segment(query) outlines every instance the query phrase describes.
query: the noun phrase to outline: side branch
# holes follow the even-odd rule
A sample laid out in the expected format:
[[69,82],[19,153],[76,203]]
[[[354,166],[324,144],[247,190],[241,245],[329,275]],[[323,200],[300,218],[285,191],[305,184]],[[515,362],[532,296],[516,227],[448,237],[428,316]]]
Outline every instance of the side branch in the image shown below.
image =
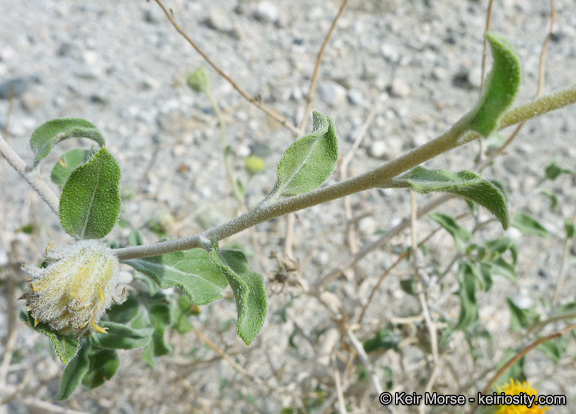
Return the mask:
[[6,160],[30,185],[48,205],[55,214],[59,217],[59,199],[49,187],[41,178],[30,172],[26,164],[12,149],[5,140],[1,134],[0,137],[0,153]]

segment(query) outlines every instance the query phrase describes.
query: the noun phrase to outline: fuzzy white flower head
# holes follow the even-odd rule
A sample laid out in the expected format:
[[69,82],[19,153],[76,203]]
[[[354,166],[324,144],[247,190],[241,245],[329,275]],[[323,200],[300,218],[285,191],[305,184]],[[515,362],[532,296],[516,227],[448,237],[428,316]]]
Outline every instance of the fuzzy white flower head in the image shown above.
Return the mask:
[[103,314],[113,303],[123,301],[114,299],[118,284],[119,264],[118,259],[106,245],[96,240],[82,240],[73,245],[49,252],[48,258],[51,262],[44,268],[31,268],[23,265],[23,269],[34,277],[29,285],[30,291],[25,293],[20,299],[26,299],[28,308],[35,320],[35,324],[42,322],[49,324],[51,328],[63,334],[72,333],[79,337],[94,331],[106,333],[106,330],[98,325]]

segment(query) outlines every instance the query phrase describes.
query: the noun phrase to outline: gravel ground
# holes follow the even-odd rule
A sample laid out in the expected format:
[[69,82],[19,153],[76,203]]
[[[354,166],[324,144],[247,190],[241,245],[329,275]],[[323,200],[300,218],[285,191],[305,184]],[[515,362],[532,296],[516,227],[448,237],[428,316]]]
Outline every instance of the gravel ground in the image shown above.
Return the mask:
[[[108,150],[119,159],[123,172],[123,218],[135,228],[143,228],[147,243],[159,239],[149,228],[151,222],[160,223],[171,237],[193,234],[235,217],[237,210],[223,166],[218,124],[209,100],[186,87],[186,75],[206,61],[176,32],[155,2],[22,1],[0,0],[0,84],[14,78],[26,78],[11,107],[6,99],[0,100],[0,124],[14,150],[31,166],[30,135],[42,122],[61,117],[82,117],[96,124],[106,137]],[[358,315],[379,275],[396,260],[397,253],[411,244],[408,231],[369,255],[343,277],[331,282],[321,297],[307,296],[305,287],[353,257],[347,239],[342,200],[296,213],[292,257],[299,267],[284,286],[270,281],[270,314],[261,335],[249,349],[234,333],[235,305],[230,299],[206,306],[194,325],[251,374],[240,374],[192,333],[182,336],[173,333],[174,352],[151,369],[142,362],[139,351],[121,353],[122,366],[115,378],[96,390],[79,390],[69,402],[52,404],[49,399],[58,391],[61,368],[45,338],[21,328],[6,386],[11,390],[24,382],[26,386],[0,413],[66,412],[61,407],[92,413],[274,412],[316,398],[319,406],[336,396],[333,366],[328,356],[335,347],[351,413],[383,412],[370,381],[360,382],[345,364],[350,346],[340,342],[339,322]],[[354,0],[344,12],[324,57],[313,107],[333,118],[338,130],[343,155],[348,153],[370,113],[375,115],[350,166],[350,175],[367,171],[443,132],[472,105],[479,93],[486,1],[444,1]],[[495,342],[483,348],[481,362],[474,366],[463,335],[457,333],[445,350],[451,368],[442,369],[437,381],[439,392],[463,393],[485,385],[486,377],[474,378],[471,373],[493,367],[507,349],[530,343],[522,334],[510,331],[505,297],[514,297],[518,303],[533,304],[545,315],[554,296],[563,257],[563,220],[574,216],[576,178],[566,175],[551,183],[540,184],[545,165],[553,159],[570,169],[574,167],[576,118],[572,107],[528,123],[510,149],[483,172],[487,178],[500,180],[509,190],[511,212],[523,211],[536,217],[551,231],[551,239],[523,236],[515,228],[506,232],[520,247],[517,284],[497,277],[492,291],[481,297],[481,319]],[[336,2],[289,1],[166,0],[178,22],[198,44],[245,91],[295,124],[301,121],[318,51],[340,5]],[[54,215],[4,162],[0,168],[0,269],[19,278],[18,262],[39,263],[47,242],[70,243]],[[275,180],[274,167],[294,135],[244,100],[230,84],[210,69],[213,94],[225,114],[228,141],[235,152],[235,172],[246,182],[243,160],[252,153],[265,159],[268,168],[249,182],[246,205],[253,208],[270,190]],[[550,23],[549,3],[530,0],[504,0],[495,5],[491,29],[504,33],[515,46],[524,66],[524,84],[518,103],[533,98],[538,80],[540,51]],[[374,190],[350,197],[353,217],[360,217],[353,231],[359,247],[376,239],[410,213],[409,192]],[[576,7],[571,0],[556,1],[558,20],[547,58],[545,93],[576,83]],[[398,282],[410,275],[410,265],[401,265],[381,288],[357,335],[364,340],[386,321],[420,315],[419,301],[401,290]],[[554,407],[554,413],[574,413],[574,338],[557,366],[538,351],[526,361],[527,376],[542,394],[568,394],[568,407]],[[420,346],[408,341],[401,351],[385,353],[372,360],[383,379],[385,366],[394,373],[393,390],[410,392],[423,390],[431,370]],[[254,268],[268,276],[273,274],[272,252],[283,255],[286,221],[279,218],[229,240],[252,248]],[[428,293],[436,315],[458,318],[458,298],[445,294],[455,282],[455,272],[450,270],[446,287],[432,284]],[[454,254],[452,239],[440,231],[429,243],[430,256],[423,259],[422,272],[446,266]],[[472,144],[428,162],[427,168],[472,169],[479,145]],[[4,283],[0,304],[0,338],[6,338],[13,294]],[[574,265],[568,269],[560,289],[559,306],[574,301]],[[501,228],[493,222],[475,236],[479,243],[502,235]],[[66,141],[49,157],[42,172],[48,179],[50,162],[79,142]],[[449,201],[440,211],[456,215],[466,211],[463,201]],[[561,205],[554,211],[541,189],[555,192]],[[420,221],[418,233],[424,235],[436,227],[429,219]],[[130,229],[116,228],[109,237],[125,241]],[[32,236],[18,230],[31,223],[36,224]],[[406,339],[414,338],[415,325],[406,324]],[[424,205],[435,196],[417,196],[418,205]],[[337,411],[334,401],[323,412]]]

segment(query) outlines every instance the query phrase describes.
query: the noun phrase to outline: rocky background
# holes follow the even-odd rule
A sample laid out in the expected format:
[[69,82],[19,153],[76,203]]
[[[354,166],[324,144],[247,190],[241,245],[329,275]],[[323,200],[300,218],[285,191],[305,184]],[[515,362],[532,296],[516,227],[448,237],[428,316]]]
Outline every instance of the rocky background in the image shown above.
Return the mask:
[[[268,321],[255,343],[247,348],[234,333],[234,300],[222,300],[205,307],[193,325],[245,371],[236,369],[197,335],[169,333],[175,350],[150,369],[137,351],[123,352],[120,373],[99,389],[78,391],[68,403],[50,402],[58,389],[62,368],[47,340],[13,319],[24,275],[18,270],[21,262],[41,263],[44,248],[52,239],[57,246],[71,242],[52,212],[6,163],[0,162],[0,355],[0,400],[14,394],[14,398],[0,407],[0,413],[231,413],[278,413],[284,407],[306,408],[310,412],[337,412],[334,356],[350,413],[383,412],[370,381],[361,381],[350,354],[354,352],[339,329],[361,311],[380,274],[411,244],[408,229],[324,287],[327,295],[311,297],[305,287],[347,262],[353,254],[410,215],[410,192],[375,190],[350,197],[353,225],[351,246],[342,199],[297,213],[289,250],[292,270],[280,278],[272,253],[285,258],[287,219],[272,220],[227,241],[251,251],[253,267],[270,279]],[[14,150],[31,166],[30,135],[42,122],[61,117],[85,118],[99,127],[122,168],[123,218],[131,227],[142,229],[147,242],[157,241],[159,227],[169,238],[193,234],[222,223],[239,213],[223,166],[218,123],[209,101],[186,86],[186,74],[207,62],[177,33],[156,2],[39,1],[0,0],[0,129]],[[367,119],[372,118],[350,165],[349,175],[364,172],[440,134],[472,106],[479,92],[487,1],[352,0],[340,20],[324,56],[312,107],[332,117],[339,132],[342,154],[348,154]],[[575,178],[566,174],[554,182],[542,182],[545,167],[553,158],[566,168],[574,168],[576,119],[571,107],[527,123],[515,143],[482,174],[502,182],[509,191],[511,212],[522,211],[536,217],[551,233],[550,239],[522,235],[516,228],[506,232],[520,247],[517,283],[496,277],[492,292],[480,295],[482,325],[493,338],[475,363],[462,333],[453,334],[437,379],[438,392],[471,394],[483,387],[507,348],[517,349],[531,341],[511,329],[506,297],[525,309],[533,306],[544,314],[555,299],[556,307],[574,302],[575,267],[566,262],[563,219],[574,219],[576,201]],[[341,4],[335,1],[165,0],[181,27],[242,89],[296,125],[302,121],[318,51]],[[242,98],[228,82],[211,69],[212,92],[224,114],[237,176],[247,185],[247,205],[254,208],[275,183],[274,167],[295,135]],[[417,299],[400,289],[400,281],[411,276],[408,262],[393,272],[381,287],[356,335],[363,341],[389,320],[405,324],[405,337],[399,350],[375,356],[372,361],[379,375],[395,391],[422,392],[432,370],[418,335],[426,333]],[[540,52],[550,24],[550,4],[532,0],[504,0],[495,4],[491,28],[506,35],[523,61],[525,81],[518,103],[533,98],[538,80]],[[576,7],[571,0],[557,0],[557,22],[547,55],[545,93],[576,83]],[[558,414],[574,412],[574,337],[557,364],[537,350],[526,359],[527,379],[544,394],[567,394],[569,406],[550,409]],[[428,293],[433,315],[457,320],[459,305],[454,293],[453,240],[441,230],[428,243],[431,256],[422,260],[422,272],[448,268],[444,286],[431,280]],[[428,168],[472,169],[480,147],[475,143],[428,162]],[[266,170],[249,180],[243,160],[253,154],[266,160]],[[49,181],[49,164],[79,142],[62,142],[40,172]],[[483,242],[502,235],[500,226],[493,221],[474,237]],[[438,210],[455,215],[467,211],[464,201],[452,200]],[[418,222],[421,238],[438,226],[426,218]],[[130,228],[118,228],[109,236],[125,244]],[[542,189],[557,195],[559,206],[553,210]],[[2,358],[12,337],[12,359]],[[419,207],[435,196],[417,196]],[[455,407],[441,411],[427,407],[427,412],[461,412]],[[561,320],[544,333],[567,326]],[[414,412],[407,407],[394,407],[395,412]],[[470,229],[474,223],[469,217],[461,222]],[[14,99],[8,99],[9,85],[14,85]],[[557,288],[563,265],[566,277]],[[130,267],[125,267],[127,281],[132,278]],[[336,172],[328,182],[341,179]]]

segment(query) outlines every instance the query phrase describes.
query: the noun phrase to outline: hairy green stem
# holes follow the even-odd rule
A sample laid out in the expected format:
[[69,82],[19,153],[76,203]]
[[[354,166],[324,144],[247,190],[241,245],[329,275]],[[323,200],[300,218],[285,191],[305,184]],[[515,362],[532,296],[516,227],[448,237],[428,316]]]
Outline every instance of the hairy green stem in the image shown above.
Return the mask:
[[[121,260],[153,256],[195,248],[204,247],[213,239],[221,240],[268,220],[293,212],[362,191],[381,186],[387,181],[412,168],[434,157],[480,137],[477,133],[466,132],[465,116],[444,134],[425,144],[373,170],[333,185],[321,188],[305,194],[277,201],[268,205],[261,205],[228,222],[200,234],[154,244],[117,249],[114,251]],[[502,118],[500,129],[522,122],[550,111],[576,102],[576,86],[548,96],[543,97],[506,112]]]
[[24,161],[15,153],[0,134],[0,155],[5,158],[8,163],[20,174],[48,205],[57,216],[59,216],[59,199],[43,180],[38,176],[31,172]]

